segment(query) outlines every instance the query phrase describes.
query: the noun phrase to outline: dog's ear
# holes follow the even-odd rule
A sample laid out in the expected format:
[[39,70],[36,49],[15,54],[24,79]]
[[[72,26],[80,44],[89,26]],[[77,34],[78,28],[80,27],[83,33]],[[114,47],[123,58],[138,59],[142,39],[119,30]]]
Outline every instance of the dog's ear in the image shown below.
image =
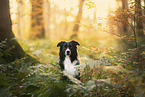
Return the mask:
[[80,44],[76,41],[72,40],[71,42],[74,44],[79,46]]
[[66,41],[62,41],[58,43],[57,46],[58,47],[64,44],[65,42]]

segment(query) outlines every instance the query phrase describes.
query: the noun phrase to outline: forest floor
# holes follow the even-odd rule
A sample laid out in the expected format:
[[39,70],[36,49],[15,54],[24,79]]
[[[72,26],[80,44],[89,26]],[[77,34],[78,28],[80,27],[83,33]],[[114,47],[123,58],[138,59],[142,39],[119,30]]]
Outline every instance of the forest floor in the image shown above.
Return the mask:
[[0,92],[0,97],[25,96],[32,97],[30,96],[37,97],[70,97],[68,96],[75,97],[89,97],[108,96],[119,97],[126,96],[126,97],[130,96],[134,96],[141,97],[145,96],[145,86],[144,82],[145,76],[145,70],[139,70],[131,64],[133,64],[132,56],[134,54],[132,53],[134,49],[130,49],[125,51],[121,51],[122,47],[121,49],[113,39],[108,41],[99,41],[95,40],[83,41],[80,40],[79,43],[82,45],[78,46],[79,58],[81,62],[79,67],[81,75],[80,74],[81,79],[80,81],[70,76],[69,78],[74,82],[74,84],[64,83],[60,82],[60,72],[61,74],[60,68],[58,64],[58,54],[59,48],[57,48],[57,43],[60,41],[39,40],[33,41],[29,41],[19,40],[20,43],[25,51],[26,52],[38,60],[41,63],[24,62],[25,58],[16,61],[5,65],[1,65],[1,73],[0,81],[1,85]]

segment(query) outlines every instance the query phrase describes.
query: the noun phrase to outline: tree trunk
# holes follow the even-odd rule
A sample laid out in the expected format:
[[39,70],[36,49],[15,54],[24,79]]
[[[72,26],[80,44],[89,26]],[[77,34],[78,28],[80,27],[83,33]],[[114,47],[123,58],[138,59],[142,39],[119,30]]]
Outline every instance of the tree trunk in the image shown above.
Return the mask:
[[[122,9],[126,16],[127,14],[126,15],[127,11],[124,11],[128,8],[128,4],[127,0],[122,0]],[[124,35],[128,35],[128,27],[127,23],[125,23],[122,25],[123,31],[121,34]],[[128,21],[128,19],[125,20]]]
[[30,39],[35,39],[39,38],[40,39],[45,37],[44,29],[43,16],[43,0],[31,0],[32,8],[31,24],[31,28]]
[[77,38],[78,36],[79,27],[81,26],[79,26],[82,16],[82,11],[83,5],[85,0],[78,0],[80,1],[79,4],[79,9],[76,19],[73,29],[73,35],[72,33],[71,38]]
[[23,0],[19,0],[18,3],[18,36],[21,37],[21,32],[23,25],[22,17],[23,15]]
[[46,38],[50,38],[49,34],[50,35],[49,31],[50,33],[50,25],[49,27],[50,23],[50,19],[49,21],[51,13],[50,12],[50,4],[49,0],[44,0],[44,11],[43,9],[44,15],[44,22],[45,20],[44,24],[45,32],[45,36]]
[[64,16],[65,25],[64,29],[65,35],[68,35],[67,31],[68,29],[68,25],[67,18],[68,14],[66,10],[67,9],[64,9],[64,13],[65,17]]
[[96,6],[94,12],[93,23],[96,24],[97,22],[96,16],[97,10]]
[[144,36],[143,27],[142,13],[141,5],[141,1],[139,0],[135,0],[136,5],[135,8],[136,24],[136,34],[138,38],[140,38]]
[[145,14],[145,0],[144,1],[144,16]]
[[[136,30],[135,33],[136,31],[137,40],[139,41],[144,39],[143,24],[142,10],[141,5],[141,0],[135,0],[135,5],[136,3],[135,7],[135,11],[136,21],[135,19],[136,23]],[[144,64],[142,60],[143,58],[143,56],[141,54],[141,48],[142,48],[140,43],[137,43],[137,49],[136,58],[136,62],[137,64],[135,65],[139,66],[139,68],[141,71],[144,67]]]
[[[11,55],[4,55],[3,58],[7,61],[13,61],[18,58],[19,59],[25,56],[25,53],[19,44],[16,39],[14,39],[15,37],[12,31],[12,25],[10,17],[9,1],[10,0],[0,0],[0,42],[4,41],[6,38],[7,40],[6,46],[3,48],[4,51],[9,49],[11,48],[10,52]],[[14,48],[12,48],[13,47],[14,45]]]

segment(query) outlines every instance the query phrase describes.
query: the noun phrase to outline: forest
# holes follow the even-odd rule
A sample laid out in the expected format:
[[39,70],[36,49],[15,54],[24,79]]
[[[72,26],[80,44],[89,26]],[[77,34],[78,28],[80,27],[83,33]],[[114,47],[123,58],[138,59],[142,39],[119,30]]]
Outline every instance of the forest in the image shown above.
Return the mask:
[[[0,97],[145,97],[145,0],[0,0]],[[73,83],[63,82],[61,80],[61,71],[59,63],[59,47],[56,45],[61,41],[71,41],[73,40],[79,42],[80,46],[77,46],[80,63],[78,67],[80,74],[80,80],[66,73],[66,75]]]

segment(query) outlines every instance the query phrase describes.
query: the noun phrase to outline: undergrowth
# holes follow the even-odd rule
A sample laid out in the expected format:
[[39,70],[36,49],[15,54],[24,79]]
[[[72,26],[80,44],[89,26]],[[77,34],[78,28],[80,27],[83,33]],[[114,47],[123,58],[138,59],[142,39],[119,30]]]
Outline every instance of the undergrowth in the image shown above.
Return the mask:
[[[47,41],[48,40],[27,41],[21,40],[20,42],[24,50],[29,54],[34,57],[42,63],[33,63],[33,61],[29,62],[24,61],[27,57],[8,63],[0,64],[0,97],[57,97],[109,97],[132,97],[134,96],[139,97],[143,97],[145,94],[145,76],[144,69],[139,69],[135,61],[133,56],[135,56],[132,51],[136,52],[135,49],[128,49],[130,51],[122,52],[112,47],[98,48],[97,45],[82,44],[78,49],[79,55],[79,59],[81,60],[81,64],[77,68],[79,67],[81,80],[80,81],[67,74],[73,82],[73,84],[65,83],[61,82],[60,77],[60,72],[61,74],[60,68],[58,64],[58,49],[56,46],[57,42]],[[0,48],[0,57],[2,62],[2,49],[5,45],[5,42],[2,42]],[[142,55],[144,58],[144,51]]]

